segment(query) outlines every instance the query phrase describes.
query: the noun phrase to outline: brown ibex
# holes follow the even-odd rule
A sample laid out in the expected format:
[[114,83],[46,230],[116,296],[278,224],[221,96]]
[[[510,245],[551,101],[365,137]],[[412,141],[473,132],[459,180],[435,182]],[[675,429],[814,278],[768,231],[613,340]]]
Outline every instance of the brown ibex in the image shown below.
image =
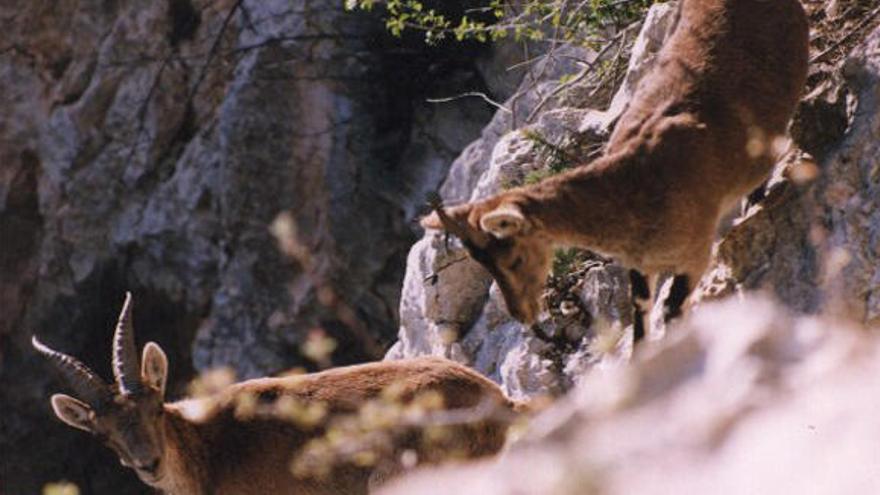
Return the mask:
[[635,341],[644,335],[642,303],[650,299],[660,274],[675,275],[672,290],[666,304],[666,320],[680,313],[680,308],[707,266],[716,230],[724,211],[766,179],[776,160],[773,143],[784,133],[804,87],[808,60],[808,26],[804,11],[798,0],[681,0],[675,30],[661,50],[655,67],[644,77],[614,130],[602,158],[531,186],[512,189],[480,201],[446,209],[435,203],[435,212],[421,221],[425,228],[445,230],[459,237],[473,258],[487,268],[497,282],[512,316],[525,323],[534,323],[540,311],[539,300],[555,246],[583,247],[611,257],[631,269]]
[[[132,327],[131,297],[128,293],[115,331],[112,361],[115,384],[109,385],[77,359],[47,347],[34,337],[32,346],[56,366],[79,398],[57,393],[50,398],[55,415],[70,426],[90,432],[117,453],[122,464],[133,469],[144,483],[169,494],[192,495],[296,494],[301,495],[366,493],[378,478],[401,470],[392,462],[376,470],[345,463],[333,467],[327,477],[296,478],[291,471],[291,459],[305,444],[323,433],[323,426],[304,427],[272,415],[240,415],[235,409],[245,395],[259,404],[276,401],[285,397],[326,406],[328,421],[336,414],[351,413],[392,386],[401,402],[433,390],[445,400],[438,412],[468,412],[490,404],[500,412],[453,424],[458,455],[476,457],[497,453],[503,445],[513,405],[493,382],[466,367],[441,358],[426,358],[355,365],[306,375],[255,379],[231,385],[212,396],[165,404],[164,396],[168,364],[164,353],[156,343],[146,343],[139,366]],[[417,460],[440,460],[417,442],[403,447],[414,450]],[[195,419],[191,411],[201,411]]]

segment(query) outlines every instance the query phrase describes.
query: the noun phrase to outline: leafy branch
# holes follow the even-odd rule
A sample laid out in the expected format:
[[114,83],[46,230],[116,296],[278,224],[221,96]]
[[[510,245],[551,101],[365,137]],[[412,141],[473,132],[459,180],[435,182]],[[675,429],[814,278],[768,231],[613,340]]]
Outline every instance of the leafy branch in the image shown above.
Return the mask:
[[469,3],[477,5],[454,12],[447,12],[438,7],[443,3],[418,0],[346,0],[345,9],[373,11],[378,5],[382,9],[387,29],[395,36],[400,36],[407,30],[423,32],[427,43],[436,43],[451,37],[458,41],[468,40],[482,42],[496,41],[510,37],[517,41],[525,41],[555,43],[561,42],[579,44],[595,49],[603,45],[608,34],[641,18],[646,10],[655,0],[582,0],[578,2],[571,0],[527,0],[523,2],[510,0],[483,0]]

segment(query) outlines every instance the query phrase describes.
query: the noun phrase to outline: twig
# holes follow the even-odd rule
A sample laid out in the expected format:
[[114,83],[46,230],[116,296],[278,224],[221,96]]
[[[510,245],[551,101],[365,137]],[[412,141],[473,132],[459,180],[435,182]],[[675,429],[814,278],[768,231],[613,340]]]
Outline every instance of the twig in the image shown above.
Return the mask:
[[[187,108],[192,102],[201,84],[206,76],[208,68],[215,56],[221,40],[232,18],[238,9],[243,3],[243,0],[238,0],[230,10],[225,18],[218,34],[213,43],[200,72],[199,76],[187,96],[184,108]],[[138,128],[136,132],[126,161],[130,163],[134,156],[141,136],[145,128],[144,119],[148,106],[152,99],[157,89],[164,71],[167,66],[173,57],[173,54],[165,57],[144,100],[141,104],[138,111]],[[178,126],[177,133],[183,124],[182,121]]]
[[540,61],[544,56],[542,54],[514,64],[505,68],[505,71],[509,72],[525,66],[531,65],[536,62]]
[[[446,264],[439,267],[430,274],[426,276],[423,280],[425,282],[432,282],[436,280],[440,272],[444,271],[454,265],[464,261],[468,259],[468,256],[464,256],[464,257],[452,260]],[[431,284],[434,285],[434,283]]]
[[186,103],[187,105],[191,103],[197,93],[200,86],[207,74],[208,68],[216,55],[217,51],[225,33],[235,14],[242,5],[244,0],[238,0],[230,9],[223,21],[219,30],[210,49],[207,57],[201,69],[199,76],[196,80],[188,96]]
[[138,127],[130,147],[126,163],[130,165],[135,154],[140,140],[140,136],[143,134],[145,127],[145,118],[148,107],[160,83],[165,69],[171,60],[171,56],[164,57],[164,59],[155,76],[146,96],[139,107],[136,116]]
[[624,43],[619,44],[617,52],[613,58],[615,66],[612,68],[615,70],[609,70],[589,93],[588,98],[594,98],[598,93],[608,81],[610,75],[614,73],[617,68],[617,64],[618,64],[625,45],[625,41]]
[[497,109],[505,112],[509,114],[513,112],[504,105],[493,100],[487,95],[481,92],[471,91],[448,97],[438,98],[430,98],[426,100],[429,103],[445,103],[454,101],[468,97],[478,97]]
[[566,90],[579,83],[589,75],[595,66],[610,49],[613,46],[623,39],[625,39],[625,35],[634,27],[640,24],[641,21],[637,21],[624,28],[605,44],[597,54],[593,61],[586,66],[572,79],[561,84],[555,88],[538,103],[526,119],[526,123],[532,122],[536,116],[551,99]]
[[570,162],[575,162],[579,159],[567,151],[559,144],[555,144],[550,142],[539,133],[531,130],[525,130],[523,133],[525,137],[550,150],[551,158],[559,159],[560,157]]

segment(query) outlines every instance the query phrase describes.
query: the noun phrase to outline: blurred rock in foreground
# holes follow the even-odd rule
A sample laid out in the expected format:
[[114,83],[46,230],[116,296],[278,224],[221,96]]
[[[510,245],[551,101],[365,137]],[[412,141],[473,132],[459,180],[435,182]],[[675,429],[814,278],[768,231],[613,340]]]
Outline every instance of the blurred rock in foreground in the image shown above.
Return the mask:
[[573,393],[534,419],[524,438],[497,462],[418,473],[387,488],[383,495],[424,494],[545,495],[707,493],[802,494],[875,493],[880,491],[880,420],[880,338],[843,321],[814,317],[796,317],[762,297],[749,297],[744,300],[707,304],[669,333],[664,341],[647,345],[629,367],[606,372],[594,369]]

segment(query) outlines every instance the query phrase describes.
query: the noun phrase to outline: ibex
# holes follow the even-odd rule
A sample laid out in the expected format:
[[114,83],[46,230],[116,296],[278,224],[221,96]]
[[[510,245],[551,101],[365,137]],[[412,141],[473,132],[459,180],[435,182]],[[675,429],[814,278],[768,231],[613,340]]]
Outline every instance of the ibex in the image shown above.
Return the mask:
[[644,336],[643,304],[650,299],[660,274],[675,275],[672,290],[666,303],[666,321],[680,313],[682,305],[708,264],[712,242],[721,217],[734,202],[764,182],[775,163],[774,145],[784,133],[804,87],[808,60],[808,27],[805,13],[797,0],[681,0],[676,29],[660,51],[655,68],[643,78],[599,159],[531,186],[512,189],[480,201],[446,209],[435,203],[433,213],[422,220],[423,228],[446,230],[460,238],[472,257],[483,265],[497,281],[511,315],[526,324],[534,323],[540,311],[539,300],[555,246],[583,247],[613,258],[631,269],[635,341]]
[[[402,402],[430,389],[443,396],[445,411],[468,411],[491,402],[506,414],[514,406],[493,382],[466,367],[441,358],[425,358],[350,366],[307,375],[256,379],[237,383],[210,397],[163,403],[168,365],[165,354],[156,343],[146,343],[139,366],[132,327],[131,297],[128,293],[113,338],[112,368],[116,383],[109,385],[77,359],[47,347],[34,337],[32,346],[56,366],[79,398],[57,393],[51,397],[51,406],[59,419],[71,426],[91,433],[117,453],[122,464],[133,469],[143,482],[166,493],[185,495],[233,495],[268,494],[325,495],[366,493],[379,476],[397,473],[394,468],[383,472],[350,464],[336,465],[327,477],[297,478],[291,472],[291,459],[305,443],[323,433],[323,427],[305,428],[274,416],[254,415],[243,417],[234,411],[244,393],[259,403],[270,402],[286,397],[325,405],[329,415],[355,411],[364,403],[393,385]],[[475,457],[496,453],[503,445],[509,419],[489,414],[471,423],[455,423],[458,454]],[[412,446],[418,460],[437,457],[417,443]],[[200,417],[194,419],[187,411],[202,410]]]

